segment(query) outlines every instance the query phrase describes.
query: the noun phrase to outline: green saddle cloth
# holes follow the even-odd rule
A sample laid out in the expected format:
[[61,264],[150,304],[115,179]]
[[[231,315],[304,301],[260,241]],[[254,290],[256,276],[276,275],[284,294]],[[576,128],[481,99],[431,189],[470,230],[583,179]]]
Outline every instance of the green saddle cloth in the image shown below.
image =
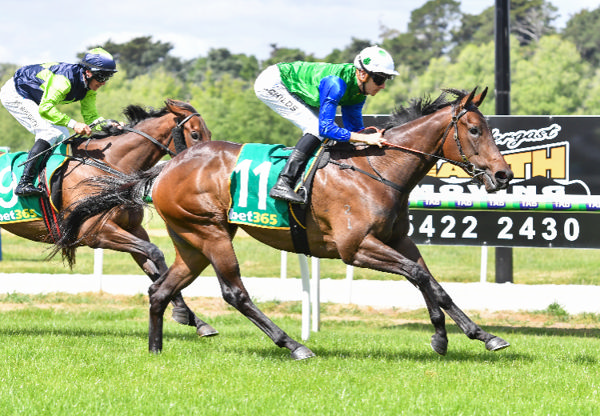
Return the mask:
[[[38,196],[19,197],[13,194],[23,172],[23,166],[19,166],[28,159],[28,152],[17,152],[15,153],[5,153],[0,155],[0,223],[5,224],[38,220],[42,218],[41,206]],[[48,159],[46,166],[45,182],[48,189],[50,188],[50,180],[57,169],[67,161],[71,153],[71,146],[63,143],[54,149],[53,153]],[[34,184],[39,185],[37,177]]]
[[[236,165],[230,177],[230,191],[231,201],[228,218],[229,223],[242,224],[265,228],[290,229],[288,205],[287,201],[277,200],[269,197],[269,192],[276,182],[279,175],[293,149],[280,145],[249,143],[242,146]],[[306,164],[310,167],[315,158],[314,157]]]

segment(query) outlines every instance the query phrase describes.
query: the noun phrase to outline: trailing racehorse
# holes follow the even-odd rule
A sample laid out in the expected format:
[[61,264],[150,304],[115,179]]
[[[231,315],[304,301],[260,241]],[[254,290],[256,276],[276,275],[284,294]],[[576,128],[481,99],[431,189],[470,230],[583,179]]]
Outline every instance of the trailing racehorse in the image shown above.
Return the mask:
[[[167,100],[164,109],[148,111],[139,106],[129,106],[123,111],[131,123],[119,129],[111,129],[89,139],[83,138],[73,139],[70,153],[52,177],[50,189],[52,204],[58,212],[58,216],[64,215],[67,208],[77,200],[86,196],[89,190],[84,186],[75,186],[85,179],[99,175],[129,173],[152,168],[167,152],[173,156],[180,151],[194,144],[211,139],[211,134],[203,119],[190,104],[174,100]],[[129,207],[112,211],[101,224],[96,224],[93,219],[83,224],[75,244],[63,251],[63,258],[71,267],[75,261],[75,250],[77,246],[84,245],[94,248],[103,248],[130,253],[136,262],[153,281],[157,280],[167,269],[163,254],[150,240],[146,231],[142,226],[144,210],[139,207]],[[0,223],[0,227],[20,237],[39,242],[53,243],[52,239],[56,238],[41,217],[22,222]],[[195,326],[200,334],[215,333],[215,331],[197,318],[178,295],[174,300],[174,317],[178,322]],[[15,177],[11,185],[2,192],[12,192],[16,183]]]
[[[402,108],[396,113],[395,122],[382,133],[387,144],[382,148],[369,147],[333,146],[329,151],[329,163],[316,171],[305,220],[302,225],[306,230],[310,255],[322,258],[341,258],[346,264],[404,276],[422,292],[435,330],[430,344],[437,353],[446,355],[448,342],[443,309],[469,338],[483,341],[488,350],[498,350],[509,346],[508,342],[483,330],[462,312],[429,271],[417,247],[409,238],[409,193],[439,159],[458,165],[483,184],[488,192],[506,188],[514,175],[497,148],[486,120],[478,108],[488,89],[476,96],[476,88],[471,93],[447,89],[435,100],[414,100],[410,108]],[[296,251],[290,228],[268,228],[271,218],[244,211],[235,218],[255,218],[260,224],[233,223],[231,213],[235,202],[230,189],[234,171],[242,170],[239,163],[244,146],[236,143],[213,141],[197,145],[180,154],[164,166],[126,178],[106,177],[95,180],[98,192],[75,207],[71,224],[63,224],[74,231],[88,215],[106,212],[121,204],[143,206],[142,196],[152,182],[152,202],[165,222],[176,251],[174,263],[165,274],[150,287],[149,350],[155,352],[162,350],[163,314],[170,300],[197,277],[209,264],[213,267],[221,286],[223,297],[269,336],[277,346],[290,349],[292,358],[303,359],[314,355],[310,349],[289,337],[257,308],[243,285],[232,242],[238,226],[256,239],[275,248],[288,251]],[[259,186],[258,201],[268,202],[266,181]],[[259,176],[270,165],[262,164],[251,173]],[[446,99],[449,94],[456,96],[454,100]],[[247,175],[241,182],[249,180]]]

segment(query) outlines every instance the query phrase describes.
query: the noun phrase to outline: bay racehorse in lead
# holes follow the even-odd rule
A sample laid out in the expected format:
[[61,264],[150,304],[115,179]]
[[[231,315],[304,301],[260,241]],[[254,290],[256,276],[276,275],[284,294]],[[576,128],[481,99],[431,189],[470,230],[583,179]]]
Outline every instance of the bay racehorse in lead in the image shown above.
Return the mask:
[[[69,139],[72,151],[55,175],[56,180],[50,190],[53,205],[58,211],[58,216],[63,216],[74,202],[86,196],[89,190],[84,186],[76,186],[87,178],[111,173],[116,175],[146,170],[156,165],[167,153],[173,156],[180,151],[197,143],[211,140],[211,133],[199,113],[189,103],[168,99],[163,109],[147,110],[139,106],[131,105],[125,108],[124,113],[130,123],[120,128],[112,128],[89,138],[75,137]],[[105,217],[101,224],[96,224],[92,218],[81,226],[80,234],[75,238],[75,244],[63,251],[63,258],[71,267],[75,263],[75,247],[84,245],[94,248],[102,248],[130,253],[142,270],[155,282],[168,269],[163,254],[152,242],[142,224],[144,212],[136,206],[128,209],[116,211]],[[32,221],[0,224],[3,229],[16,235],[34,241],[51,243],[54,237],[42,217]],[[217,332],[198,318],[189,310],[180,294],[174,298],[174,319],[181,323],[196,326],[199,334],[211,335]]]
[[[384,130],[385,145],[381,148],[373,146],[334,146],[329,150],[331,162],[316,171],[305,224],[310,254],[320,258],[341,258],[346,264],[404,276],[420,290],[424,298],[435,332],[431,339],[431,346],[439,354],[446,355],[448,343],[444,310],[468,337],[484,342],[487,349],[493,351],[509,346],[508,342],[483,330],[460,309],[429,271],[417,247],[409,237],[409,193],[440,158],[463,168],[490,193],[507,187],[513,174],[497,147],[485,118],[478,109],[488,89],[479,94],[474,91],[444,90],[438,98],[413,100],[411,106],[396,111],[393,123]],[[214,268],[225,300],[241,312],[270,337],[277,346],[288,348],[293,359],[302,359],[314,356],[310,349],[290,337],[257,308],[242,282],[232,240],[239,226],[256,239],[277,249],[295,252],[290,230],[232,224],[227,217],[231,202],[229,181],[242,147],[239,143],[213,141],[197,145],[183,152],[165,165],[123,180],[117,177],[98,178],[96,194],[73,210],[71,227],[77,228],[76,222],[86,219],[81,210],[92,209],[92,213],[107,212],[123,204],[144,205],[143,195],[152,182],[152,202],[165,223],[176,250],[176,258],[167,272],[150,287],[149,348],[154,353],[162,350],[164,311],[171,299],[192,282],[209,264]]]

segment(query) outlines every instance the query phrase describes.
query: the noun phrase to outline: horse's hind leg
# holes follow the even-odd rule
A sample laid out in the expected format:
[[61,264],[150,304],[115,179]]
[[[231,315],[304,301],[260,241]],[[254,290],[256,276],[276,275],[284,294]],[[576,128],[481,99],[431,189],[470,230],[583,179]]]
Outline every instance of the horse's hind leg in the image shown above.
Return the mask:
[[231,245],[231,241],[227,241],[228,247],[224,247],[225,243],[220,245],[215,251],[218,255],[210,258],[220,283],[223,297],[225,301],[237,309],[267,335],[277,346],[288,348],[293,359],[298,360],[314,357],[314,353],[308,348],[302,344],[294,340],[269,319],[252,301],[246,289],[243,284],[240,276],[239,265],[236,259]]
[[[129,252],[138,265],[149,277],[154,282],[161,276],[165,274],[168,269],[165,260],[164,255],[160,249],[149,241],[149,237],[146,231],[143,227],[139,226],[127,231],[112,221],[107,221],[103,227],[101,233],[95,235],[96,241],[87,243],[92,247],[110,249],[115,250]],[[172,299],[173,308],[172,317],[177,323],[196,327],[196,333],[201,336],[208,336],[217,335],[218,331],[195,315],[188,306],[179,292]]]
[[[214,336],[219,332],[210,325],[199,318],[188,306],[185,302],[180,292],[175,295],[171,301],[173,306],[172,315],[173,320],[183,325],[187,325],[196,327],[196,331],[199,336]],[[153,244],[148,242],[147,245],[146,255],[132,253],[132,256],[153,282],[156,282],[159,276],[163,275],[168,269],[162,252]]]

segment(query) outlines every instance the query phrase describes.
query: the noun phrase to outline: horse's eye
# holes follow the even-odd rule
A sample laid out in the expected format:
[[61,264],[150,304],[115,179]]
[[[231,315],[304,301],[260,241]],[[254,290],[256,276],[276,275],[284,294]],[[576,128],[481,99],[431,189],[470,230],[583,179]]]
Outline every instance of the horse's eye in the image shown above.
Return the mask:
[[472,127],[469,129],[469,133],[474,136],[478,136],[480,132],[478,128],[476,127]]
[[191,136],[193,140],[199,140],[200,136],[198,132],[194,130],[194,131],[191,132]]

